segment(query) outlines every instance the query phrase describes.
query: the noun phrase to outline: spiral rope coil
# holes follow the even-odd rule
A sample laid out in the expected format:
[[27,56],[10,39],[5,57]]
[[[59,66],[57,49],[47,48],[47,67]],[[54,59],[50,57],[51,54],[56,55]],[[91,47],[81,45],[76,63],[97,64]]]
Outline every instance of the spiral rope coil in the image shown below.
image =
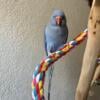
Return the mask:
[[35,68],[35,70],[33,74],[32,87],[32,99],[35,100],[45,100],[44,93],[44,85],[45,77],[45,73],[48,69],[51,64],[52,64],[60,58],[66,54],[71,50],[78,45],[83,41],[84,41],[87,36],[88,31],[87,28],[84,32],[79,34],[76,38],[71,41],[67,43],[61,48],[55,52],[51,54],[46,58],[41,61],[40,64],[38,64]]

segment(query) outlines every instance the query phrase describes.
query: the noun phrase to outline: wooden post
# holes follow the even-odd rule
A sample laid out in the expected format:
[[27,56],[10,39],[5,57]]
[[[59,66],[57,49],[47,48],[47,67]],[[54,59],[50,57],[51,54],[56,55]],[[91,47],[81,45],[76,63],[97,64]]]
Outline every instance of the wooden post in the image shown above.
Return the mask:
[[[97,69],[96,66],[97,68],[96,64],[96,60],[98,56],[100,53],[100,0],[93,0],[92,9],[91,7],[90,15],[88,21],[88,31],[89,31],[87,43],[85,52],[83,60],[82,68],[81,72],[80,77],[76,91],[75,100],[87,100],[88,95],[91,84],[92,81],[93,83],[92,79],[93,80],[96,78],[94,77],[98,77],[98,75],[100,75],[100,68]],[[97,74],[98,72],[99,74]]]
[[98,65],[97,65],[95,73],[91,84],[91,87],[95,84],[99,83],[100,84],[99,80],[100,82],[100,64]]

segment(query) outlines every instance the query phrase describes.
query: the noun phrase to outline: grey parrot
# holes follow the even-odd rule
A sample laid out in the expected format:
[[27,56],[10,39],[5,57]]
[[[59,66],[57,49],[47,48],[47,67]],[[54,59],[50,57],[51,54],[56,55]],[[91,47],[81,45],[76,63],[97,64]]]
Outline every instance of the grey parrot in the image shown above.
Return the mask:
[[[51,53],[55,52],[56,51],[63,45],[67,42],[68,34],[68,28],[66,22],[66,17],[63,11],[59,10],[55,10],[52,15],[50,19],[50,21],[46,27],[45,29],[44,36],[45,51],[47,56]],[[49,72],[48,71],[49,75],[49,79],[48,90],[48,100],[50,100],[50,96],[51,84],[52,76],[54,68],[53,64],[48,70]]]

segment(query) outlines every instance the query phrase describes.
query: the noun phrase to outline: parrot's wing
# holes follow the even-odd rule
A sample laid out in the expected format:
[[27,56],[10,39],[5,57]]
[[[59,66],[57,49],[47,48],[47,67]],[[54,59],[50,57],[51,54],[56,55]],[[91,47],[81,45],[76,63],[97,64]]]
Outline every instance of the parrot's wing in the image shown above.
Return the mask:
[[46,54],[47,56],[48,54],[47,49],[47,45],[45,32],[46,32],[46,28],[45,26],[44,35],[44,46]]

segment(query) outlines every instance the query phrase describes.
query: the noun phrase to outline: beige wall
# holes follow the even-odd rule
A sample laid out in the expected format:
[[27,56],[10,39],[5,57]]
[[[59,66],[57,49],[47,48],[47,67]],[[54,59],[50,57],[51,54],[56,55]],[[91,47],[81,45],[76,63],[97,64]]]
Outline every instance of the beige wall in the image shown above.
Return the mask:
[[[87,11],[87,3],[83,0],[0,0],[0,100],[31,100],[31,85],[32,75],[34,68],[35,65],[38,64],[41,59],[44,55],[43,36],[44,28],[45,26],[48,22],[50,16],[53,10],[57,8],[60,8],[65,11],[67,17],[69,30],[69,41],[81,31],[85,29],[87,26],[87,21],[89,8]],[[52,88],[52,96],[51,100],[74,100],[74,95],[76,86],[80,71],[83,53],[84,52],[85,42],[78,47],[65,57],[64,57],[57,62],[55,66],[56,66],[53,79]]]

